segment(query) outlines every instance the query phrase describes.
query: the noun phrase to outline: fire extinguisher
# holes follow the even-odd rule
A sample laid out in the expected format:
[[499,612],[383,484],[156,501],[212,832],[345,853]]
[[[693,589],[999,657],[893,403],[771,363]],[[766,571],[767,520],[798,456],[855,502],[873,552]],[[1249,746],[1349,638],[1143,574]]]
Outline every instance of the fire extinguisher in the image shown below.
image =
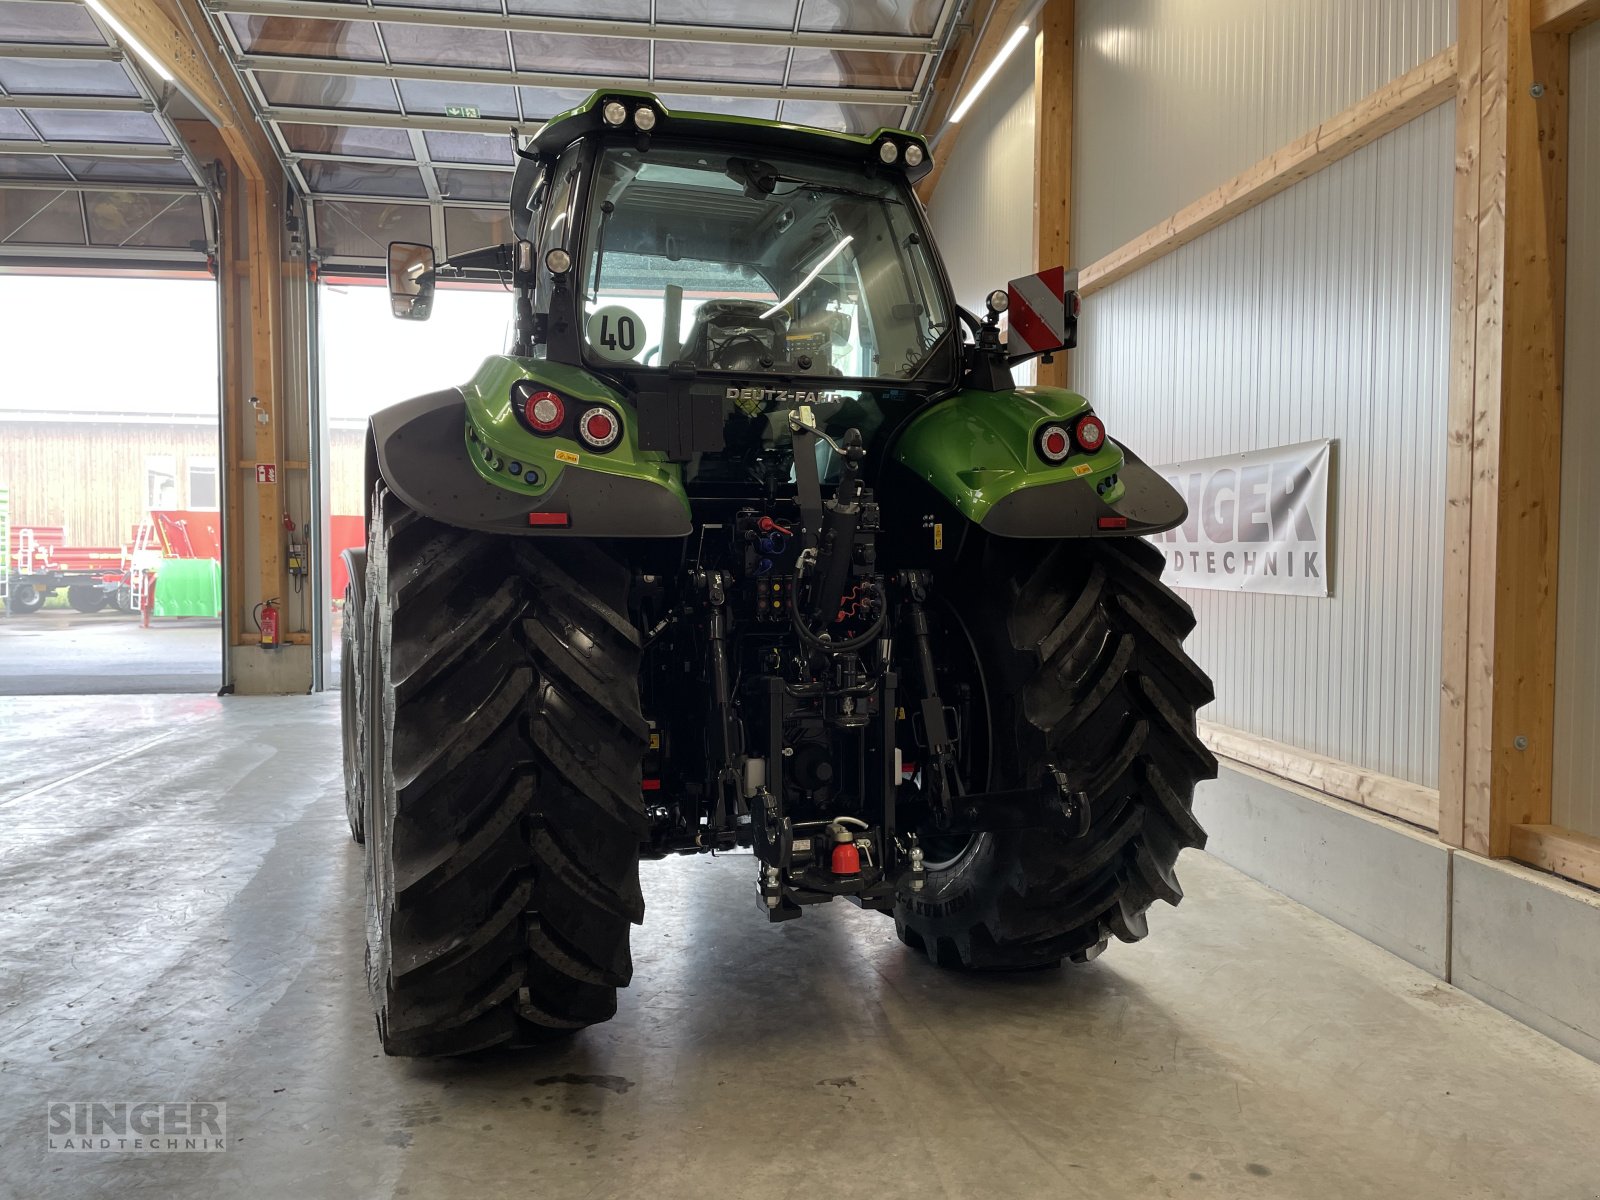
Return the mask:
[[279,612],[276,606],[277,601],[274,597],[255,607],[255,618],[259,633],[259,644],[262,649],[276,649],[280,647],[279,632]]

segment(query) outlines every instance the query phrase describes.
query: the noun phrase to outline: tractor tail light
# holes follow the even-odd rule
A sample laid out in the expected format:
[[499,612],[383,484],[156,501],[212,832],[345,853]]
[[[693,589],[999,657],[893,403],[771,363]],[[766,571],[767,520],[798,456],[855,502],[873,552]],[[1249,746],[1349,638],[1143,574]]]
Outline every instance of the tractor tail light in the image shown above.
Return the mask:
[[1091,414],[1080,419],[1075,428],[1077,442],[1085,453],[1094,453],[1103,446],[1105,438],[1105,430],[1099,418]]
[[551,434],[558,430],[565,418],[565,409],[562,400],[556,393],[546,390],[531,392],[526,398],[523,410],[526,423],[534,432],[545,435]]
[[579,419],[578,432],[582,441],[594,450],[607,450],[617,442],[622,432],[621,420],[611,409],[601,406],[595,406],[586,410]]
[[1058,463],[1067,458],[1071,451],[1071,443],[1066,429],[1059,425],[1049,425],[1040,431],[1037,444],[1038,450],[1042,458],[1051,463]]

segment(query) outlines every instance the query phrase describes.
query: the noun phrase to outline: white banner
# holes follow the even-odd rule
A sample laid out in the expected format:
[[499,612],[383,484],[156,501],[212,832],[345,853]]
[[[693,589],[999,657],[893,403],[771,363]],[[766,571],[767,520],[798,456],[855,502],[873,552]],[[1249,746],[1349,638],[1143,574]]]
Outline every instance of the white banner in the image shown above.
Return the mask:
[[1164,580],[1173,586],[1319,597],[1329,596],[1328,534],[1329,530],[1328,486],[1332,441],[1322,440],[1278,448],[1152,467],[1178,490],[1189,506],[1188,518],[1181,526],[1148,539],[1168,556]]

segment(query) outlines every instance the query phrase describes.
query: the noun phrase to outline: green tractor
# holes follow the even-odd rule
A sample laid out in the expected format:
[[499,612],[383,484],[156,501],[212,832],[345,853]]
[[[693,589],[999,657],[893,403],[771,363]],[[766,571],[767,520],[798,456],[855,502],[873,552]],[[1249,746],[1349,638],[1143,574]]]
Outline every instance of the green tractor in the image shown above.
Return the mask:
[[1174,861],[1205,838],[1191,811],[1194,784],[1216,772],[1194,720],[1213,688],[1182,648],[1193,614],[1160,580],[1163,556],[1140,537],[1181,523],[1184,500],[1129,449],[1112,440],[1082,395],[1013,384],[1013,364],[1074,343],[1078,308],[1071,275],[1048,271],[991,294],[982,318],[958,307],[912,185],[931,168],[925,139],[898,129],[863,136],[669,109],[651,94],[608,89],[550,123],[516,154],[509,243],[438,262],[428,246],[391,245],[388,283],[396,317],[426,319],[442,276],[500,278],[515,297],[513,344],[461,387],[396,404],[373,417],[368,444],[369,540],[352,558],[344,624],[344,728],[348,817],[366,852],[368,977],[384,1049],[394,1055],[445,1055],[536,1039],[609,1019],[631,974],[630,927],[643,919],[640,858],[749,848],[757,911],[778,922],[839,897],[893,917],[900,939],[944,967],[1007,972],[1089,961],[1110,941],[1143,938],[1150,903],[1181,899]]

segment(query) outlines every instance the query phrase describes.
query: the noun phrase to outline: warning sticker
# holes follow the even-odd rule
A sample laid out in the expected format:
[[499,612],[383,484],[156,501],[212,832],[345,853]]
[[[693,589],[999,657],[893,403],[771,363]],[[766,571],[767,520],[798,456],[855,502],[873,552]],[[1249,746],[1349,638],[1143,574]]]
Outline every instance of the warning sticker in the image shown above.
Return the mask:
[[574,452],[562,449],[556,449],[553,456],[559,461],[566,463],[575,465],[580,462],[580,455]]

